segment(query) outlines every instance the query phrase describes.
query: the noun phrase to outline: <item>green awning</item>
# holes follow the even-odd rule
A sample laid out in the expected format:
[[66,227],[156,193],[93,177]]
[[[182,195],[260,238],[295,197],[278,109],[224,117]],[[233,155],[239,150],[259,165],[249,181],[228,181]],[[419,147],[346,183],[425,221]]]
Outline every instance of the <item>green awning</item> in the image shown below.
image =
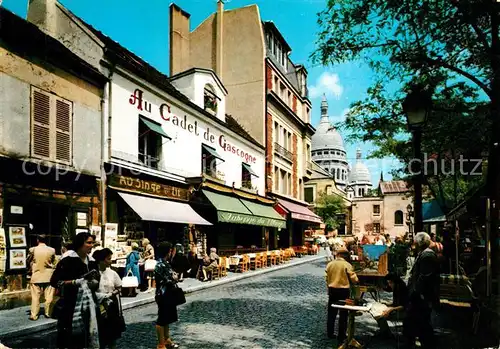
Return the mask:
[[222,161],[225,161],[216,151],[215,149],[205,144],[202,144],[203,149],[204,149],[212,156]]
[[[214,207],[216,208],[217,212],[218,221],[223,222],[237,224],[243,224],[261,226],[283,228],[286,226],[285,222],[282,217],[277,218],[268,211],[263,208],[254,207],[250,204],[261,206],[263,205],[254,204],[250,202],[247,208],[245,204],[240,199],[224,195],[211,192],[206,190],[202,190],[203,193]],[[253,207],[253,209],[261,215],[254,215],[249,207]]]
[[167,139],[171,140],[171,137],[166,134],[162,128],[160,124],[157,123],[142,116],[140,116],[140,120],[149,130],[158,134],[163,137],[167,138]]
[[254,172],[249,164],[244,163],[242,164],[243,166],[251,175],[256,177],[259,178],[259,176]]
[[280,215],[276,211],[272,206],[268,206],[261,204],[255,203],[244,199],[240,199],[248,209],[252,212],[254,216],[268,219],[268,223],[265,226],[280,228],[286,228],[286,220]]

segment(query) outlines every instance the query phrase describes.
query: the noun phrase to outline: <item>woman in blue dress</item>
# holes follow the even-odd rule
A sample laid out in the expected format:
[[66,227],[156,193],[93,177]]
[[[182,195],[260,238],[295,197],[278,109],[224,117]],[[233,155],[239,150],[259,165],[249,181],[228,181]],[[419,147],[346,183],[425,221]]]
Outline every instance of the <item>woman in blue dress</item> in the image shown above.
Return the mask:
[[131,244],[132,249],[131,253],[127,256],[126,263],[125,272],[125,276],[128,275],[129,271],[131,271],[133,276],[136,276],[138,280],[140,286],[141,282],[139,266],[140,255],[138,251],[139,249],[139,245],[135,242]]

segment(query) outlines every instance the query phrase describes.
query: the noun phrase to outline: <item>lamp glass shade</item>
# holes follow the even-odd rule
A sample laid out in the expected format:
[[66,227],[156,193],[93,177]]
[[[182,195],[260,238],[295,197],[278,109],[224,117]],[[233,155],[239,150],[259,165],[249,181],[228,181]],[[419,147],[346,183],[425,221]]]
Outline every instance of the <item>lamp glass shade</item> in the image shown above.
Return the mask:
[[422,126],[426,121],[430,108],[432,104],[432,94],[428,91],[426,91],[420,88],[416,88],[408,94],[402,104],[403,110],[406,116],[408,125],[411,127],[415,127]]

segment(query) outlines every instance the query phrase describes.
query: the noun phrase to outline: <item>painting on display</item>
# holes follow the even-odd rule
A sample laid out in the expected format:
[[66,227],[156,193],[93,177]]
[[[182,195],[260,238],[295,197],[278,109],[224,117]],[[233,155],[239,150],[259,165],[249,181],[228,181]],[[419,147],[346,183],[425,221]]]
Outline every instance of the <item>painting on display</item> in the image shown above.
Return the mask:
[[20,226],[9,226],[9,238],[10,248],[22,248],[27,246],[26,235],[26,227]]
[[27,252],[26,249],[13,249],[9,251],[9,269],[26,269]]

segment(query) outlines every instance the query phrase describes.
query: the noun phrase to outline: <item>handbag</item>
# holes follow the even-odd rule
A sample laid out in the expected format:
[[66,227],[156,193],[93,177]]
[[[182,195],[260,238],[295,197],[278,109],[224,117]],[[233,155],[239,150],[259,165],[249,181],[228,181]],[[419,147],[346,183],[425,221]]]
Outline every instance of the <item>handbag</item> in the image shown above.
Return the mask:
[[122,288],[137,288],[139,285],[138,279],[135,275],[134,277],[131,270],[129,270],[127,274],[122,280]]
[[125,332],[126,328],[126,323],[123,314],[122,304],[121,297],[119,294],[116,297],[118,303],[119,311],[119,317],[117,325],[117,328],[120,332],[121,333]]
[[149,259],[145,261],[145,264],[144,269],[146,272],[150,272],[155,270],[156,264],[157,263],[156,260],[152,259]]
[[169,297],[172,303],[176,306],[186,303],[186,300],[185,295],[183,289],[175,285],[170,291]]

